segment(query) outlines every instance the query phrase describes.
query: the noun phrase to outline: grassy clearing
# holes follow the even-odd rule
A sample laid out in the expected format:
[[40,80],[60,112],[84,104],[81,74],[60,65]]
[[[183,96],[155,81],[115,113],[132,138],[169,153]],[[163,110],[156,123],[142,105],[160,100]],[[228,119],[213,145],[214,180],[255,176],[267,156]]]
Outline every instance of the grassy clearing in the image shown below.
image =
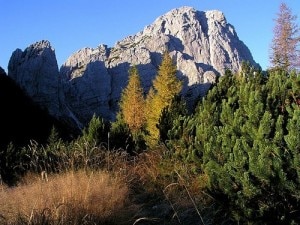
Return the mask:
[[114,176],[106,172],[99,171],[94,172],[77,171],[79,172],[70,172],[63,174],[49,176],[47,181],[39,179],[34,176],[27,177],[25,183],[13,188],[9,188],[2,185],[0,191],[0,200],[1,224],[92,224],[96,223],[101,224],[121,224],[130,218],[130,208],[128,204],[129,189],[123,179],[119,176]]
[[[42,179],[41,175],[35,171],[29,173],[14,187],[0,186],[0,224],[12,224],[16,225],[27,224],[35,225],[46,224],[50,225],[69,224],[129,224],[187,224],[186,222],[201,224],[203,220],[206,225],[213,224],[210,220],[211,214],[215,210],[211,208],[213,200],[209,195],[204,192],[207,182],[207,176],[197,176],[193,171],[193,164],[187,164],[173,156],[162,146],[152,151],[142,153],[135,157],[131,157],[119,151],[111,152],[88,145],[83,148],[74,149],[74,156],[81,155],[85,157],[68,157],[62,165],[81,165],[79,171],[77,166],[68,166],[56,173],[50,174]],[[81,152],[90,152],[90,154],[76,154]]]

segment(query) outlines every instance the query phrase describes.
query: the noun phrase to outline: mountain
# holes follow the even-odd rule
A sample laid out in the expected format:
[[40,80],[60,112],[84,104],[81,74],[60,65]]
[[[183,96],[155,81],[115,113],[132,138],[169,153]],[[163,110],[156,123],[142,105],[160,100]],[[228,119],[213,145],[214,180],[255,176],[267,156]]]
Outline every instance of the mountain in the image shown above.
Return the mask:
[[108,120],[114,120],[121,94],[128,81],[128,69],[133,65],[137,66],[141,77],[141,81],[145,91],[148,91],[160,65],[163,52],[167,50],[177,64],[178,72],[178,78],[182,80],[184,84],[182,93],[190,105],[200,96],[205,95],[211,83],[215,82],[216,76],[222,76],[227,68],[236,73],[240,68],[242,61],[248,61],[252,66],[257,66],[248,48],[238,37],[233,26],[227,22],[223,13],[217,10],[202,12],[189,7],[182,7],[171,11],[158,18],[141,32],[117,42],[115,46],[111,48],[105,45],[100,45],[96,48],[84,48],[71,55],[58,71],[54,50],[47,41],[37,42],[24,51],[16,50],[11,57],[8,70],[8,74],[37,102],[49,110],[52,115],[63,118],[67,117],[79,126],[87,123],[93,114],[99,115]]
[[44,41],[44,40],[28,46],[23,52],[21,49],[16,49],[11,56],[8,67],[8,76],[14,80],[25,92],[36,103],[43,109],[48,111],[50,115],[54,116],[55,118],[63,120],[68,124],[72,125],[75,127],[80,127],[80,123],[70,110],[65,99],[57,62],[55,52],[49,41]]
[[[29,144],[31,140],[35,140],[41,143],[45,143],[49,136],[51,130],[54,126],[63,138],[68,138],[72,134],[76,133],[67,128],[67,126],[48,114],[47,111],[42,109],[29,97],[25,93],[15,81],[6,75],[5,71],[0,66],[0,103],[1,107],[0,114],[0,131],[1,135],[0,144],[0,150],[5,151],[8,144],[13,143],[15,147],[25,146]],[[1,156],[0,161],[1,163]]]

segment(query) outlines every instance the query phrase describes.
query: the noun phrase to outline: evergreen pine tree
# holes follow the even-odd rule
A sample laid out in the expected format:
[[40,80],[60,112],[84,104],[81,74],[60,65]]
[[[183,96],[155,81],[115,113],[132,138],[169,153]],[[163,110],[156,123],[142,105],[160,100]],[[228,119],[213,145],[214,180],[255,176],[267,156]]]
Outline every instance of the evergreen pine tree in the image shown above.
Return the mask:
[[175,96],[172,100],[170,104],[170,105],[163,109],[158,125],[160,141],[164,143],[168,140],[174,140],[179,138],[178,134],[171,132],[172,130],[177,124],[178,127],[180,123],[179,121],[183,122],[184,118],[188,114],[186,106],[184,100],[179,97],[180,96]]
[[95,115],[94,114],[88,125],[86,128],[84,128],[82,136],[82,140],[87,142],[90,144],[95,144],[97,145],[101,143],[102,142],[106,142],[107,140],[107,134],[108,130],[107,126],[105,122],[102,118],[100,118]]
[[298,224],[300,219],[297,214],[300,203],[299,182],[299,165],[300,127],[299,120],[300,78],[284,71],[274,71],[270,73],[268,79],[263,78],[261,74],[252,75],[250,71],[244,70],[242,75],[220,78],[218,83],[212,88],[196,110],[195,114],[182,123],[181,140],[175,143],[186,143],[185,133],[189,134],[189,147],[185,147],[187,154],[180,154],[187,159],[192,159],[201,172],[200,176],[207,175],[209,192],[222,202],[226,198],[226,204],[232,217],[239,223],[272,224],[276,223],[283,224]]
[[121,116],[121,114],[118,114],[117,117],[116,121],[112,123],[110,133],[110,148],[113,149],[121,149],[125,150],[130,153],[133,151],[136,146],[135,145],[132,134],[128,126],[128,124],[126,124],[124,120]]
[[[287,161],[286,163],[290,164],[290,168],[291,170],[289,171],[290,175],[296,178],[298,182],[298,188],[300,188],[300,107],[295,104],[294,104],[288,109],[289,113],[289,117],[287,125],[287,133],[284,137],[287,147],[287,152],[285,152],[287,156]],[[300,189],[298,189],[298,190],[300,194]]]

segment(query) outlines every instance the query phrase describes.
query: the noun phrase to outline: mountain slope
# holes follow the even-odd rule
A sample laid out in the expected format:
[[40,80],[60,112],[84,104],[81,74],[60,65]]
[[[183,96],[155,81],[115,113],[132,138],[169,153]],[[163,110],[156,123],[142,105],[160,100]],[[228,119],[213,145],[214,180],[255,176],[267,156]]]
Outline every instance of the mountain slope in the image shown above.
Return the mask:
[[[128,70],[130,66],[137,65],[141,76],[142,83],[146,91],[148,91],[156,74],[157,69],[161,61],[161,56],[164,51],[168,50],[176,62],[178,69],[178,76],[185,82],[183,93],[191,102],[199,95],[205,95],[210,83],[214,82],[216,76],[224,74],[226,68],[234,71],[238,71],[242,61],[249,61],[252,65],[256,65],[249,50],[238,37],[232,25],[228,24],[222,12],[218,11],[213,11],[201,12],[189,7],[183,7],[171,11],[155,20],[154,23],[148,26],[141,32],[137,34],[126,38],[120,41],[112,48],[102,45],[94,49],[87,48],[79,51],[71,56],[61,68],[61,74],[65,79],[68,92],[66,96],[76,112],[81,115],[85,115],[80,104],[77,108],[78,101],[89,105],[88,101],[91,100],[91,107],[94,108],[94,103],[95,99],[91,99],[90,95],[94,91],[98,93],[99,101],[102,105],[101,109],[110,109],[113,113],[117,108],[117,104],[119,100],[122,89],[126,86],[128,78]],[[97,81],[93,87],[93,82],[86,85],[86,79]],[[74,100],[73,96],[77,94],[81,99]],[[104,114],[100,110],[99,108],[98,114]],[[108,101],[102,101],[103,97]],[[90,111],[85,108],[84,111]]]
[[47,111],[42,109],[28,97],[15,81],[8,77],[2,68],[0,66],[0,103],[1,107],[0,114],[0,131],[1,135],[0,142],[0,150],[4,151],[10,142],[14,144],[14,146],[24,146],[29,144],[31,139],[42,143],[46,142],[49,136],[51,130],[54,126],[58,130],[63,137],[67,138],[73,131],[69,129],[63,124],[53,117],[49,115]]
[[[112,48],[102,45],[96,48],[84,48],[73,54],[62,66],[59,75],[56,68],[52,72],[53,79],[48,79],[46,74],[39,82],[48,86],[55,86],[56,91],[47,96],[55,101],[49,103],[54,110],[49,110],[51,114],[58,115],[58,117],[70,117],[74,121],[78,121],[78,125],[87,123],[93,114],[99,115],[109,120],[113,119],[117,110],[122,90],[127,85],[129,68],[133,65],[137,66],[145,92],[147,92],[151,86],[161,60],[162,53],[167,50],[177,65],[178,72],[177,76],[184,82],[183,95],[191,106],[196,98],[204,95],[217,76],[223,75],[227,68],[234,72],[238,71],[243,61],[248,61],[251,65],[257,66],[248,48],[238,37],[232,25],[228,23],[222,12],[216,10],[204,12],[196,10],[190,7],[182,7],[171,11],[158,18],[151,24],[135,35],[126,38],[120,41]],[[34,53],[20,59],[20,51],[13,54],[10,62],[9,75],[19,83],[27,77],[33,80],[32,75],[23,72],[27,65],[31,68],[37,66],[30,62],[32,58],[38,59],[46,56]],[[24,88],[30,90],[35,89],[35,81],[31,83],[27,82]],[[32,94],[33,99],[39,102],[39,98]],[[49,66],[44,58],[44,66]],[[40,42],[33,45],[33,47],[38,47]],[[49,108],[45,100],[44,105]]]

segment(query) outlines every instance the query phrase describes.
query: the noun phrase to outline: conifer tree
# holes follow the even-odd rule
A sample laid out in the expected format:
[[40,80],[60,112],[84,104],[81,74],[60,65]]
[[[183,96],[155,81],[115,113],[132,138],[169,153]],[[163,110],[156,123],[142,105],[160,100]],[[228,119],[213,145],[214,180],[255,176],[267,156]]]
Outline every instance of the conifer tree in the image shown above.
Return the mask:
[[97,145],[101,143],[103,140],[104,142],[106,141],[104,137],[106,137],[108,129],[106,124],[104,120],[103,119],[98,117],[94,114],[87,127],[83,129],[82,140],[86,141],[91,144],[95,144]]
[[158,125],[163,109],[170,105],[171,102],[174,97],[179,94],[182,88],[182,84],[180,80],[176,76],[176,72],[177,68],[169,54],[166,51],[163,55],[162,63],[159,68],[158,73],[153,83],[153,89],[149,93],[147,97],[146,103],[147,117],[146,115],[147,130],[149,134],[148,141],[148,145],[152,146],[158,142],[159,138],[159,132]]
[[[286,143],[289,150],[289,154],[287,156],[287,164],[291,164],[290,165],[291,170],[289,172],[295,176],[296,178],[297,176],[298,184],[298,189],[300,186],[300,150],[299,152],[300,146],[300,119],[299,121],[300,115],[300,108],[294,105],[294,109],[290,109],[291,118],[288,121],[287,127],[288,131],[288,133],[284,138]],[[298,190],[300,193],[299,189]]]
[[168,106],[162,110],[161,117],[160,117],[158,126],[157,126],[159,130],[160,141],[165,143],[166,141],[171,139],[173,140],[179,138],[177,132],[174,132],[173,128],[177,125],[178,127],[183,122],[188,113],[187,110],[185,102],[181,97],[177,96],[175,96],[172,100],[169,106]]
[[130,153],[131,153],[132,149],[134,149],[135,145],[132,135],[132,134],[127,124],[125,123],[123,118],[122,118],[120,112],[117,116],[117,117],[116,121],[111,124],[110,135],[110,148],[113,149],[121,149],[125,150]]
[[284,3],[281,3],[277,19],[275,19],[274,35],[271,47],[271,53],[270,60],[273,67],[281,69],[288,71],[295,68],[300,68],[300,59],[299,44],[300,42],[299,29],[295,21],[297,16],[292,15],[291,9]]
[[[215,199],[226,200],[226,208],[229,208],[229,212],[238,223],[271,224],[299,224],[300,220],[298,210],[300,203],[299,191],[300,184],[299,180],[300,168],[299,151],[300,141],[300,106],[299,102],[300,96],[300,78],[285,71],[279,70],[271,73],[266,80],[261,73],[251,77],[251,71],[243,71],[245,76],[223,76],[216,85],[212,88],[196,110],[195,114],[179,125],[183,128],[178,134],[182,134],[181,140],[174,142],[182,145],[185,149],[180,156],[194,161],[200,171],[208,177],[208,188]],[[185,132],[190,136],[187,140]]]
[[145,104],[145,100],[143,94],[143,90],[141,86],[140,78],[137,67],[135,66],[129,70],[129,81],[127,86],[124,90],[121,97],[120,108],[121,117],[128,126],[129,128],[132,133],[136,133],[142,129],[145,124],[145,110],[144,112]]
[[129,69],[129,79],[128,84],[122,93],[121,97],[120,106],[120,110],[117,116],[116,121],[111,124],[111,147],[113,148],[126,150],[129,153],[135,153],[141,150],[145,149],[145,110],[145,106],[146,102],[144,98],[143,87],[142,89],[140,78],[137,67],[134,66]]

